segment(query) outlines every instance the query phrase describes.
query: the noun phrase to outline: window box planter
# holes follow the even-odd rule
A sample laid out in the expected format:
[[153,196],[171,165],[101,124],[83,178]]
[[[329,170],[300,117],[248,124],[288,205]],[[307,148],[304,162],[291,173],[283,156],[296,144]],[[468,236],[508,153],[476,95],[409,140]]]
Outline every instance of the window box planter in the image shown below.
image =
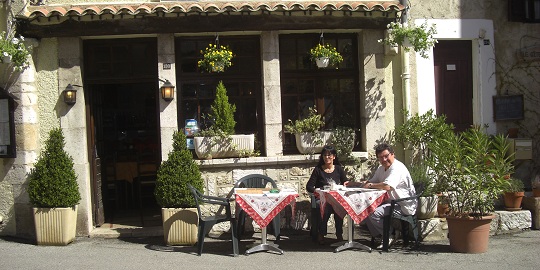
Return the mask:
[[320,153],[325,145],[330,144],[330,140],[333,132],[327,131],[318,131],[320,132],[312,133],[307,132],[299,133],[295,134],[296,145],[298,150],[301,154],[309,154]]
[[230,135],[226,137],[221,137],[217,136],[213,137],[194,137],[194,145],[197,156],[200,159],[224,158],[241,157],[246,153],[254,151],[254,134],[241,134],[239,135]]

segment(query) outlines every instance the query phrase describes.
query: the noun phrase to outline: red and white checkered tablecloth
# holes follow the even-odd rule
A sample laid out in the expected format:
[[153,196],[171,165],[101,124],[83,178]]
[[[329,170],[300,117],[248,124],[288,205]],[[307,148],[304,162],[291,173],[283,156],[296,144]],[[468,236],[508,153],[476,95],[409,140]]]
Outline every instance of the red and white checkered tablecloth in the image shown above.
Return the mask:
[[241,193],[235,193],[235,200],[246,213],[262,228],[267,226],[275,216],[279,214],[287,205],[291,204],[294,214],[295,208],[295,199],[300,195],[296,192],[286,192],[282,191],[278,193],[255,194]]
[[374,189],[369,191],[365,190],[360,191],[343,189],[344,190],[316,190],[319,193],[321,214],[323,217],[325,206],[328,202],[331,204],[334,210],[342,219],[346,214],[350,215],[354,222],[358,224],[368,216],[375,211],[378,206],[388,199],[387,191]]

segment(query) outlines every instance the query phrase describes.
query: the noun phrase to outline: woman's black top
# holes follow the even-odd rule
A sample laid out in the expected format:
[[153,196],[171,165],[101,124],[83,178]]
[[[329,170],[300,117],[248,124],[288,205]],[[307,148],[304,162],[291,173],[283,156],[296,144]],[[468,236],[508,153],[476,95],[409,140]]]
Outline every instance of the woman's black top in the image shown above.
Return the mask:
[[334,164],[334,171],[330,173],[325,173],[321,166],[316,166],[313,171],[307,183],[306,188],[307,191],[313,193],[316,188],[322,188],[326,185],[329,185],[328,180],[331,179],[337,184],[343,185],[347,180],[345,170],[339,165]]

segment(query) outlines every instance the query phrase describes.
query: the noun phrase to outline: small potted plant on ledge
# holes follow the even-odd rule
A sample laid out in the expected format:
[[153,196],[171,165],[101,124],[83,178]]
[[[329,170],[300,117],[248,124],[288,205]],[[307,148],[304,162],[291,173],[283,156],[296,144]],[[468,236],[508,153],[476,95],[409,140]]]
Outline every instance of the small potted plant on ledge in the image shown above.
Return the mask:
[[65,144],[64,137],[60,128],[55,128],[50,131],[48,139],[45,142],[45,147],[31,171],[29,176],[28,191],[30,202],[34,207],[33,209],[37,243],[39,245],[67,245],[75,239],[76,234],[77,212],[77,206],[81,198],[76,173],[75,173],[73,160],[64,149]]
[[221,80],[216,87],[216,96],[212,105],[210,117],[213,123],[210,127],[199,131],[194,136],[194,147],[198,158],[203,159],[222,158],[248,156],[254,154],[254,150],[255,138],[254,134],[234,134],[236,123],[234,119],[234,114],[236,111],[236,106],[229,103],[226,88]]
[[312,154],[320,152],[325,145],[330,143],[332,132],[326,131],[321,131],[324,123],[322,116],[318,114],[315,107],[308,107],[309,113],[307,118],[297,120],[293,122],[290,118],[284,128],[284,130],[295,135],[296,144],[298,151],[302,154]]
[[509,177],[507,181],[507,187],[504,193],[504,203],[506,211],[516,211],[521,210],[521,203],[524,196],[524,183],[520,179]]
[[29,66],[29,60],[31,46],[27,48],[23,43],[24,41],[24,36],[17,37],[15,31],[8,31],[8,33],[4,32],[0,33],[0,79],[4,89],[9,89],[12,84],[16,81],[21,72]]
[[191,151],[188,150],[186,144],[186,137],[183,132],[176,131],[173,135],[173,150],[168,154],[168,158],[161,164],[157,172],[156,186],[154,193],[157,202],[162,208],[162,213],[164,237],[166,245],[194,245],[197,241],[198,226],[197,228],[198,217],[196,203],[189,189],[188,183],[202,192],[204,186],[199,167],[194,161]]
[[449,210],[447,217],[450,247],[453,251],[468,253],[481,253],[487,251],[491,221],[494,217],[495,202],[507,187],[507,181],[505,176],[510,175],[514,169],[511,157],[507,156],[508,143],[504,135],[488,136],[482,128],[476,126],[458,134],[450,130],[442,135],[440,139],[431,141],[428,146],[432,153],[426,161],[432,173],[437,180],[437,184],[443,193],[447,195]]
[[217,41],[216,44],[209,44],[207,48],[203,51],[201,51],[203,58],[198,61],[198,66],[202,71],[219,73],[220,72],[224,72],[226,68],[232,66],[232,59],[234,56],[231,50],[226,46],[220,45]]
[[420,54],[424,58],[428,58],[427,52],[438,42],[433,36],[437,33],[434,24],[428,27],[427,22],[425,22],[419,26],[413,26],[409,25],[405,26],[402,23],[392,22],[387,26],[388,30],[388,34],[386,38],[379,40],[380,43],[393,46],[403,46],[404,50],[407,51],[413,50]]
[[325,68],[330,65],[338,66],[343,60],[342,55],[338,52],[336,48],[330,44],[324,44],[320,43],[313,47],[310,51],[311,60],[315,62],[318,68]]

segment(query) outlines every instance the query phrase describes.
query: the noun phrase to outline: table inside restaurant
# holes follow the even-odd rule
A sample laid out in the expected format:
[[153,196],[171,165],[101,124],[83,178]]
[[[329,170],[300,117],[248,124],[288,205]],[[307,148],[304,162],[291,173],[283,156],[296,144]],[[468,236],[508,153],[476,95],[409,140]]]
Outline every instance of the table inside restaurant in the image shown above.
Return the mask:
[[128,181],[128,182],[133,183],[135,178],[138,176],[138,171],[137,162],[133,161],[127,161],[123,162],[116,162],[115,165],[116,179]]
[[295,201],[299,194],[293,190],[282,190],[278,193],[271,193],[267,190],[263,189],[241,188],[235,188],[235,199],[238,204],[261,228],[261,244],[251,248],[245,252],[249,254],[262,251],[273,251],[283,255],[283,250],[279,249],[277,245],[269,244],[267,242],[267,226],[273,219],[277,215],[288,205],[291,204],[294,212]]
[[388,195],[386,191],[382,190],[361,188],[353,188],[339,187],[334,190],[324,190],[318,189],[315,191],[319,194],[321,215],[324,216],[325,205],[328,203],[333,207],[335,213],[343,219],[347,214],[348,234],[347,242],[335,249],[335,252],[339,252],[348,249],[363,249],[371,252],[371,248],[358,242],[355,242],[353,238],[354,236],[353,230],[355,221],[358,225],[359,224],[372,213],[373,213],[378,206],[388,199]]

